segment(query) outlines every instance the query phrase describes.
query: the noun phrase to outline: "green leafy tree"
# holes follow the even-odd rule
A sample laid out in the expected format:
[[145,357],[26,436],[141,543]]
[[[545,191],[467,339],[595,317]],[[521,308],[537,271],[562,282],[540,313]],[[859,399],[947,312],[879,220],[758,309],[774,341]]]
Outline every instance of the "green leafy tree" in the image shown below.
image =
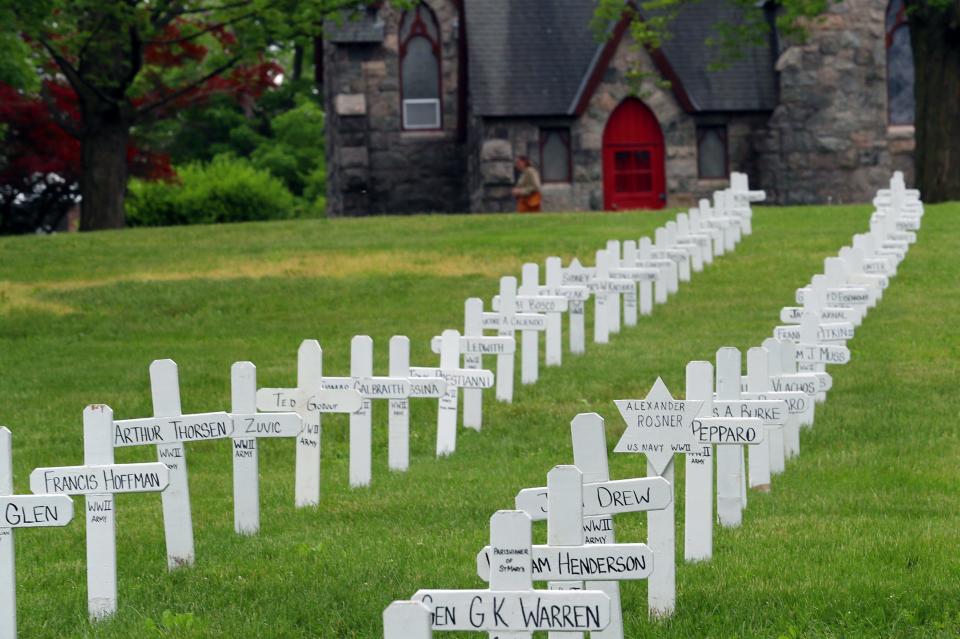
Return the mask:
[[[12,33],[28,46],[28,64],[41,77],[58,76],[64,78],[77,94],[82,117],[72,131],[80,141],[82,161],[81,189],[83,210],[81,228],[87,230],[125,226],[124,200],[128,178],[126,156],[132,126],[167,115],[218,93],[227,93],[244,82],[243,65],[261,61],[270,47],[302,37],[305,31],[319,34],[324,18],[372,0],[69,0],[0,0],[0,32],[8,39]],[[8,72],[16,66],[3,63]]]
[[[916,182],[926,201],[960,200],[960,0],[905,0],[915,68],[915,133],[917,146],[915,156]],[[623,18],[629,19],[631,35],[638,46],[656,49],[670,35],[673,20],[683,7],[698,0],[599,0],[595,16],[595,29],[606,34],[610,24]],[[710,42],[717,48],[720,61],[738,57],[748,45],[762,43],[769,28],[759,11],[744,11],[747,18],[743,23],[716,25],[717,37]],[[776,28],[787,38],[802,39],[811,24],[841,0],[779,0]],[[756,7],[756,0],[730,0],[748,9]]]

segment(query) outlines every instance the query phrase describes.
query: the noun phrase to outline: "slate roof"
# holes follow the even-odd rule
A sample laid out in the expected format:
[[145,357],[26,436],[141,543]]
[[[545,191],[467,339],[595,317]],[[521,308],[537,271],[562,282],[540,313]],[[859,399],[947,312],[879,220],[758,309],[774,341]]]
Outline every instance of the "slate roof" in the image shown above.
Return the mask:
[[[590,0],[465,0],[471,96],[474,111],[481,116],[550,116],[573,115],[577,100],[598,60],[605,44],[597,39],[590,25],[594,6]],[[703,0],[686,6],[673,26],[674,37],[663,45],[663,54],[679,78],[695,111],[770,111],[776,106],[777,95],[773,56],[769,47],[751,48],[743,59],[718,72],[708,72],[707,65],[716,56],[704,42],[713,32],[713,25],[722,20],[736,20],[740,11],[723,0]]]

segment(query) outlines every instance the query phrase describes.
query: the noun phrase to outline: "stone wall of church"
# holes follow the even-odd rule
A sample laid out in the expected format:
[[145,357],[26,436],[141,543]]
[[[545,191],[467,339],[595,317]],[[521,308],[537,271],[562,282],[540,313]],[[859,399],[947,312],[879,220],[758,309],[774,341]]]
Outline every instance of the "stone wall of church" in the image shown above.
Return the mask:
[[443,127],[437,131],[402,131],[398,34],[401,12],[385,2],[377,14],[384,24],[383,43],[327,43],[325,50],[325,97],[327,117],[328,214],[332,216],[467,210],[465,146],[458,136],[458,12],[452,0],[426,0],[434,11],[441,31],[442,51],[441,67],[443,91],[442,97]]
[[904,170],[908,183],[912,183],[914,140],[912,127],[888,127],[887,108],[885,23],[886,0],[847,0],[840,4],[831,4],[823,19],[811,25],[807,43],[784,47],[777,63],[780,79],[780,103],[771,118],[768,130],[763,136],[758,187],[767,189],[769,199],[784,204],[862,202],[870,200],[877,189],[886,184],[893,170]]

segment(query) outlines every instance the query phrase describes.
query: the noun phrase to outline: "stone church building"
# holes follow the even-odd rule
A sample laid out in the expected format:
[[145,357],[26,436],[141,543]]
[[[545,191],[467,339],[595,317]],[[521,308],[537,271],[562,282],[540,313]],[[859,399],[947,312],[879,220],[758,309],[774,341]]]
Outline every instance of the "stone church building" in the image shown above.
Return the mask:
[[[685,8],[672,27],[673,37],[658,50],[648,52],[633,45],[626,20],[611,26],[610,38],[600,40],[591,26],[593,3],[588,0],[423,0],[404,11],[382,2],[339,24],[327,24],[324,45],[324,87],[327,112],[328,212],[332,215],[513,210],[514,158],[525,154],[542,173],[544,210],[616,210],[689,205],[725,184],[731,170],[749,173],[752,187],[766,190],[770,201],[786,204],[868,201],[895,169],[912,176],[913,133],[913,71],[911,47],[902,0],[844,0],[811,27],[804,44],[786,43],[772,28],[767,41],[717,72],[708,68],[717,54],[706,42],[719,22],[739,20],[739,11],[724,0],[702,0]],[[774,5],[756,8],[772,25]],[[640,63],[642,82],[628,76]]]

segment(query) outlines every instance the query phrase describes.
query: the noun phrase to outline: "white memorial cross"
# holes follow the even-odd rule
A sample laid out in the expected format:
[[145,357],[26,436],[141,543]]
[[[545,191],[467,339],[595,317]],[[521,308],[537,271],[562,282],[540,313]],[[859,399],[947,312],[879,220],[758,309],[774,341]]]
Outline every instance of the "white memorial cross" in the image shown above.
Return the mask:
[[[561,258],[555,256],[546,258],[545,286],[540,288],[540,294],[546,296],[558,296],[566,298],[569,318],[569,338],[571,353],[583,353],[585,344],[584,304],[589,297],[591,291],[584,285],[576,285],[564,283],[564,271]],[[559,366],[562,362],[562,315],[558,313],[547,313],[546,345],[545,362],[547,366]]]
[[[584,579],[592,580],[585,589],[602,590],[596,586],[601,583],[646,579],[653,569],[653,556],[646,544],[584,544],[583,492],[583,473],[575,466],[555,466],[547,475],[547,545],[533,545],[532,552],[533,581],[547,581],[550,590],[584,590]],[[614,620],[620,621],[620,635],[622,638],[622,613],[619,609],[619,595],[616,602],[611,596],[611,622],[604,631],[593,635],[594,639],[613,638]],[[485,581],[489,581],[491,564],[490,547],[485,547],[477,556],[478,576]]]
[[[670,291],[678,287],[678,268],[677,263],[670,259],[660,258],[654,260],[653,255],[654,248],[649,237],[641,237],[638,242],[637,258],[636,262],[630,265],[640,268],[654,268],[660,271],[653,287],[655,304],[662,304],[667,302]],[[650,283],[640,282],[640,314],[649,314],[652,310],[646,313],[644,311],[648,306],[644,303],[650,292]]]
[[[770,380],[771,388],[776,392],[802,392],[809,396],[812,401],[807,402],[804,410],[800,415],[799,424],[803,427],[813,426],[816,398],[819,392],[829,390],[832,386],[832,376],[825,372],[798,372],[797,367],[796,343],[791,340],[780,340],[780,373],[771,375]],[[791,449],[795,450],[795,454],[799,454],[799,434],[794,448],[789,440],[784,443],[789,458]]]
[[13,495],[12,450],[12,435],[6,427],[0,427],[0,610],[5,611],[0,617],[0,639],[16,639],[16,584],[14,530],[18,528],[39,527],[65,527],[73,518],[73,501],[68,495]]
[[[605,249],[601,249],[596,252],[596,264],[594,277],[589,280],[587,284],[595,300],[594,327],[594,342],[600,344],[608,343],[611,330],[611,309],[615,298],[619,300],[618,293],[626,293],[635,288],[634,282],[628,280],[614,279],[610,276],[610,253]],[[617,309],[619,309],[619,301],[617,301]]]
[[[520,313],[542,313],[545,317],[545,322],[542,328],[525,329],[521,330],[521,383],[526,384],[536,383],[539,375],[539,331],[549,331],[552,323],[556,328],[560,326],[562,313],[568,310],[568,302],[565,296],[544,294],[539,283],[539,266],[534,263],[525,263],[522,268],[522,280],[515,299],[515,312]],[[494,311],[501,311],[499,296],[495,296],[492,304]],[[556,343],[559,344],[559,334],[556,334]]]
[[356,335],[351,342],[351,361],[349,377],[334,377],[324,376],[321,383],[322,387],[329,390],[357,390],[363,399],[362,408],[350,414],[349,437],[349,482],[351,487],[362,487],[370,485],[372,474],[372,401],[404,399],[410,397],[410,381],[408,377],[373,377],[373,341],[368,335]]
[[730,235],[727,236],[727,249],[732,251],[740,241],[746,226],[743,218],[742,211],[739,207],[735,206],[732,201],[728,201],[728,193],[724,190],[718,190],[713,192],[713,209],[716,214],[727,217],[733,221],[730,230],[732,230],[732,244]]
[[879,297],[882,297],[882,293],[889,285],[889,277],[885,274],[866,271],[863,249],[850,246],[843,246],[838,254],[844,264],[847,274],[847,281],[854,286],[862,285],[866,287],[879,289]]
[[156,445],[159,460],[169,468],[169,486],[161,494],[168,568],[172,570],[182,566],[192,566],[195,559],[194,540],[185,443],[230,438],[235,430],[231,416],[223,411],[183,415],[181,407],[179,379],[177,364],[171,359],[154,360],[149,367],[154,417],[116,420],[113,430],[113,447]]
[[[484,312],[482,316],[482,325],[485,330],[497,330],[500,336],[513,338],[517,329],[524,333],[531,332],[542,331],[546,331],[546,316],[536,313],[517,313],[517,281],[513,276],[505,276],[500,279],[500,310],[495,312]],[[512,402],[514,385],[514,353],[499,353],[497,362],[496,398],[501,401]],[[530,341],[524,340],[521,350],[528,350]],[[522,355],[523,364],[528,366],[529,355]]]
[[320,500],[321,413],[353,413],[362,407],[362,398],[356,390],[330,390],[322,388],[322,348],[317,340],[307,339],[299,345],[297,359],[297,386],[293,388],[260,388],[256,394],[256,408],[261,411],[277,412],[294,411],[301,417],[304,427],[296,441],[295,490],[295,507],[316,506]]
[[[787,405],[787,416],[780,437],[781,441],[777,442],[777,434],[773,433],[771,440],[771,473],[778,474],[784,471],[786,459],[797,457],[800,448],[799,437],[800,424],[809,413],[811,422],[815,403],[816,379],[810,380],[805,390],[781,391],[773,390],[775,379],[781,388],[787,381],[782,376],[784,357],[793,357],[795,347],[792,341],[768,338],[763,341],[762,346],[767,351],[767,376],[765,382],[758,377],[753,385],[749,376],[741,381],[746,383],[747,393],[756,398],[783,399]],[[765,390],[752,391],[753,387]]]
[[722,255],[734,249],[739,238],[741,228],[739,219],[725,214],[713,207],[708,199],[700,199],[698,205],[701,216],[701,224],[721,231],[722,237],[714,244],[714,255]]
[[[626,295],[629,291],[615,291],[610,294],[607,303],[608,320],[607,322],[609,333],[616,334],[620,332],[621,328],[620,310],[621,304],[620,294]],[[607,270],[608,276],[611,271],[620,267],[622,262],[621,245],[618,240],[608,240],[605,247],[607,258]]]
[[408,398],[389,399],[388,432],[388,466],[391,470],[406,471],[409,467],[409,429],[410,413],[409,398],[436,398],[441,404],[447,391],[446,383],[441,377],[415,377],[411,374],[410,359],[410,342],[408,336],[396,335],[389,340],[389,374],[391,378],[397,379],[408,378],[411,385]]
[[420,602],[408,601],[393,601],[383,613],[384,639],[432,639],[431,616],[431,610]]
[[615,403],[627,427],[614,449],[615,453],[645,454],[647,458],[647,474],[665,479],[670,485],[670,502],[667,508],[648,513],[648,543],[657,561],[657,569],[650,577],[648,587],[648,609],[651,616],[658,617],[671,616],[675,608],[676,593],[675,518],[673,495],[674,468],[673,463],[674,453],[693,453],[695,442],[694,423],[702,408],[703,401],[674,399],[660,377],[644,399],[616,400]]
[[258,439],[269,438],[298,437],[303,429],[303,421],[298,413],[290,412],[258,413],[256,406],[256,367],[251,361],[235,362],[231,368],[231,418],[233,422],[233,470],[234,526],[236,534],[251,535],[258,533],[260,528],[260,508]]
[[[686,366],[686,393],[688,401],[701,403],[701,408],[691,425],[695,447],[686,453],[686,463],[684,557],[687,562],[706,561],[712,559],[713,539],[713,445],[717,446],[718,476],[726,466],[719,464],[720,457],[729,450],[742,451],[744,444],[756,447],[765,445],[764,420],[757,416],[765,411],[783,409],[782,404],[776,403],[717,400],[713,393],[713,367],[709,362],[693,361]],[[742,456],[733,456],[738,463],[737,470]]]
[[671,271],[670,277],[667,279],[668,285],[667,289],[669,294],[674,294],[678,292],[682,273],[688,277],[684,281],[689,280],[689,253],[684,249],[680,249],[670,246],[668,234],[665,227],[660,227],[655,230],[654,245],[649,255],[654,259],[666,259],[675,262],[675,270]]
[[[729,192],[735,203],[746,207],[752,217],[751,203],[765,201],[766,197],[766,193],[762,190],[751,190],[749,187],[749,177],[746,173],[732,172],[730,178],[730,183]],[[748,235],[752,233],[752,227],[750,223],[750,217],[747,217],[747,224],[743,233]]]
[[[739,527],[742,522],[742,511],[746,506],[746,487],[745,464],[743,442],[733,441],[731,445],[723,446],[717,449],[716,461],[717,469],[717,514],[720,524],[725,527]],[[718,350],[716,356],[716,381],[714,401],[740,402],[741,384],[741,354],[738,348],[725,347]],[[714,404],[714,415],[718,412]]]
[[[577,258],[573,258],[568,266],[562,270],[562,287],[583,287],[587,289],[583,299],[571,300],[569,309],[570,321],[570,352],[576,354],[585,353],[585,304],[590,295],[589,283],[593,278],[597,269],[593,267],[583,267]],[[548,266],[548,279],[551,273]]]
[[[483,301],[479,298],[468,298],[465,303],[465,330],[459,341],[459,348],[462,355],[464,368],[470,370],[483,370],[483,355],[512,355],[516,349],[515,338],[508,336],[483,336]],[[464,387],[462,392],[463,396],[463,426],[479,431],[482,426],[482,388]],[[431,349],[436,355],[441,353],[442,336],[434,336],[431,341]]]
[[491,371],[482,369],[459,369],[461,346],[461,337],[458,331],[449,328],[441,334],[440,367],[410,367],[410,373],[413,380],[417,378],[441,378],[445,383],[446,389],[438,404],[436,456],[441,457],[455,452],[457,432],[458,392],[460,388],[490,388],[494,386],[495,380],[494,375]]
[[[723,255],[725,249],[724,242],[724,233],[721,227],[713,226],[706,223],[707,214],[698,207],[695,207],[688,210],[690,221],[691,230],[697,233],[705,234],[710,237],[712,242],[708,254],[711,256],[707,263],[712,263],[714,256]],[[700,204],[708,201],[701,199]]]
[[116,512],[114,495],[120,493],[160,492],[167,488],[170,480],[168,466],[162,462],[123,464],[114,464],[114,423],[112,410],[107,405],[91,405],[86,407],[83,414],[84,430],[84,466],[37,468],[30,475],[31,492],[38,494],[85,495],[88,614],[95,621],[112,616],[117,610],[116,538]]
[[863,269],[865,273],[872,274],[882,274],[888,277],[895,277],[897,269],[897,259],[892,256],[887,256],[877,255],[874,246],[873,236],[868,233],[854,235],[852,243],[853,248],[860,250],[863,255]]
[[[673,250],[680,251],[686,254],[686,258],[678,263],[678,274],[679,280],[687,282],[691,280],[692,271],[697,270],[702,270],[702,255],[698,244],[688,241],[678,241],[678,227],[676,221],[670,220],[663,226],[666,246]],[[694,267],[699,264],[699,269]]]
[[[870,309],[875,306],[882,297],[883,289],[886,284],[886,278],[880,279],[876,276],[866,276],[862,274],[857,275],[851,272],[845,260],[840,257],[829,257],[824,259],[824,274],[828,286],[848,287],[849,290],[855,291],[859,289],[865,290],[867,294],[867,305]],[[855,301],[852,305],[858,305]]]
[[850,351],[846,346],[833,344],[822,344],[818,342],[819,330],[820,325],[816,316],[812,314],[805,314],[801,320],[800,329],[800,335],[801,339],[797,346],[796,358],[798,366],[807,365],[819,366],[847,364],[850,360]]
[[422,602],[432,610],[432,630],[489,632],[491,639],[529,639],[534,631],[565,632],[594,632],[604,629],[610,622],[610,599],[601,591],[580,590],[549,591],[533,589],[533,568],[532,521],[523,511],[499,511],[492,516],[490,526],[490,581],[488,590],[419,590],[412,599]]
[[611,279],[620,279],[633,283],[629,291],[625,292],[623,301],[624,325],[632,327],[636,326],[638,317],[638,305],[637,284],[647,283],[645,293],[641,296],[644,314],[648,315],[652,310],[652,302],[650,294],[651,283],[657,281],[661,273],[660,269],[652,268],[641,268],[629,265],[637,263],[637,247],[635,241],[629,240],[623,243],[623,265],[615,268],[610,268],[608,272]]
[[[770,397],[769,360],[770,353],[762,347],[753,347],[747,351],[747,392],[741,392],[742,400],[733,403],[741,405],[741,416],[752,416],[760,418],[763,422],[765,442],[750,449],[748,458],[749,482],[750,486],[758,490],[768,492],[770,488],[772,475],[782,473],[785,465],[783,430],[788,419],[789,408],[786,399]],[[715,402],[715,412],[718,406],[722,411],[725,404],[721,402]]]
[[706,264],[712,264],[713,252],[713,244],[711,234],[701,233],[693,231],[690,220],[691,216],[689,212],[682,212],[677,214],[675,242],[679,245],[694,245],[699,247],[699,251],[693,255],[691,267],[694,272],[701,272]]

